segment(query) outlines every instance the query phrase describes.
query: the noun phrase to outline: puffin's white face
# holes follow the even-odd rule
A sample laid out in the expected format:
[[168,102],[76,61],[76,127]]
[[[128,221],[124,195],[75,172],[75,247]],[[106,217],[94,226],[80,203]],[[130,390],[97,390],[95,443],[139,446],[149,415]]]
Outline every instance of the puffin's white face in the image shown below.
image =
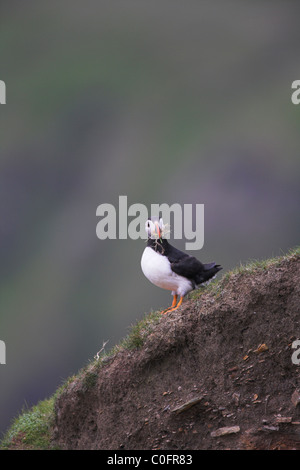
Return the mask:
[[165,226],[163,223],[163,219],[162,218],[158,220],[152,220],[148,219],[146,222],[145,227],[148,237],[149,238],[156,239],[160,239],[164,236],[164,232]]

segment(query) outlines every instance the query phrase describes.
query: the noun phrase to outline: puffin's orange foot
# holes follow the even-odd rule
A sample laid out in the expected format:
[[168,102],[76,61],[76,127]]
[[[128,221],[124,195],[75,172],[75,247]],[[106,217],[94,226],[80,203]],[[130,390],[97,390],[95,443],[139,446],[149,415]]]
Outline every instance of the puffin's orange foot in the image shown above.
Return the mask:
[[173,302],[171,307],[170,307],[166,310],[161,313],[165,313],[164,314],[172,312],[178,309],[178,307],[180,307],[183,301],[183,297],[180,297],[180,299],[177,305],[176,306],[177,295],[176,298],[175,303],[173,299]]
[[175,307],[177,300],[177,295],[174,295],[173,297],[173,301],[171,306],[161,312],[161,314],[165,314],[169,312],[171,309]]

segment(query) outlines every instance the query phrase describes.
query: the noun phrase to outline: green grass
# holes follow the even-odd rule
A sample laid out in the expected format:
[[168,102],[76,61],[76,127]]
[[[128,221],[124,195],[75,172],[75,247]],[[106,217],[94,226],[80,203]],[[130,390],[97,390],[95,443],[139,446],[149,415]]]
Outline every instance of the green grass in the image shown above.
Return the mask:
[[67,379],[57,391],[55,396],[59,396],[71,383],[80,382],[80,386],[84,392],[92,388],[96,385],[98,376],[98,371],[108,363],[120,352],[126,350],[132,350],[141,348],[146,338],[153,330],[154,325],[160,321],[161,317],[161,313],[158,311],[154,311],[147,315],[145,315],[143,319],[130,327],[130,332],[122,341],[107,352],[103,349],[100,353],[87,363],[87,365],[80,369],[77,374]]
[[138,349],[142,347],[147,337],[153,330],[154,326],[159,322],[162,317],[160,311],[154,311],[149,314],[144,316],[144,318],[135,324],[131,325],[129,334],[118,344],[113,347],[112,349],[107,352],[104,350],[93,359],[89,361],[87,365],[80,370],[78,374],[65,382],[60,389],[61,393],[68,384],[77,380],[81,380],[82,386],[86,390],[95,385],[97,380],[99,370],[103,367],[121,351]]
[[240,265],[231,270],[227,271],[223,276],[221,280],[217,280],[212,282],[204,288],[193,291],[189,294],[189,298],[195,300],[200,298],[204,294],[209,294],[212,296],[218,297],[232,277],[239,275],[254,274],[259,271],[268,269],[273,266],[278,266],[284,261],[300,255],[300,246],[297,246],[281,256],[260,260],[250,260],[245,264],[240,263]]
[[[160,312],[156,311],[144,316],[142,320],[131,326],[131,330],[121,343],[115,346],[110,351],[105,352],[104,348],[98,356],[91,361],[75,375],[67,379],[51,398],[40,402],[35,406],[30,409],[23,410],[19,417],[16,418],[0,443],[0,449],[53,449],[51,442],[51,434],[54,421],[54,407],[57,397],[72,383],[78,381],[83,390],[85,391],[96,385],[99,369],[105,366],[116,355],[121,351],[138,349],[142,347],[147,337],[161,320],[162,316]],[[233,276],[248,274],[254,274],[259,270],[269,269],[272,266],[278,265],[284,261],[300,255],[300,246],[291,250],[287,253],[279,257],[262,260],[253,260],[244,265],[239,266],[225,274],[221,280],[213,282],[204,288],[190,293],[189,298],[195,300],[208,293],[212,296],[217,297],[221,294],[224,288]]]
[[127,337],[120,343],[120,348],[130,350],[139,348],[143,345],[146,338],[150,333],[153,329],[153,326],[159,322],[161,318],[161,314],[158,310],[147,315],[141,320],[137,323],[131,326],[131,330]]
[[0,449],[16,448],[21,449],[38,449],[45,450],[51,448],[51,430],[53,422],[54,412],[54,404],[55,400],[54,396],[52,398],[42,401],[41,401],[30,409],[23,410],[19,417],[15,418],[10,428],[5,435],[0,445]]
[[225,280],[232,275],[239,274],[244,274],[248,273],[253,274],[258,270],[262,270],[270,268],[272,266],[280,265],[284,261],[300,255],[300,246],[297,246],[281,256],[260,260],[249,260],[245,265],[241,264],[232,270],[227,273],[224,277]]
[[143,319],[139,321],[135,324],[131,325],[129,334],[118,344],[114,346],[111,350],[107,352],[103,351],[92,363],[92,367],[93,366],[98,369],[112,358],[119,352],[123,350],[132,350],[136,349],[141,348],[145,341],[148,335],[152,332],[155,325],[160,321],[162,317],[160,311],[153,311],[150,313],[145,315]]

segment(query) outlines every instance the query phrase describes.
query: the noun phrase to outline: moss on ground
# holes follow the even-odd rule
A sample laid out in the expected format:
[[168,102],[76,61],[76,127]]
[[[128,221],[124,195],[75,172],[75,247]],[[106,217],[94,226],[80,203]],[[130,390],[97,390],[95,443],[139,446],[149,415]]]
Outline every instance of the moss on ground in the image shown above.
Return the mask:
[[51,433],[53,422],[55,396],[51,398],[43,401],[41,401],[30,409],[23,410],[19,417],[15,418],[10,428],[5,435],[1,443],[1,449],[41,449],[45,450],[51,448]]

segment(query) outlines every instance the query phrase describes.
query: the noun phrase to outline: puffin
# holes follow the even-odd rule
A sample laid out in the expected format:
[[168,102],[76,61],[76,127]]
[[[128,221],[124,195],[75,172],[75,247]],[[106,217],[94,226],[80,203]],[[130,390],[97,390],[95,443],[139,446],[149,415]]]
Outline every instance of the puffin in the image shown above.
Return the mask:
[[169,313],[178,309],[181,305],[185,296],[191,291],[212,280],[222,268],[222,267],[214,262],[204,264],[194,257],[187,254],[172,246],[164,236],[166,236],[167,230],[162,218],[154,217],[147,220],[145,224],[145,228],[148,236],[147,245],[142,255],[141,262],[141,268],[145,276],[150,282],[159,287],[170,291],[173,297],[173,301],[171,306],[161,312],[163,314]]

